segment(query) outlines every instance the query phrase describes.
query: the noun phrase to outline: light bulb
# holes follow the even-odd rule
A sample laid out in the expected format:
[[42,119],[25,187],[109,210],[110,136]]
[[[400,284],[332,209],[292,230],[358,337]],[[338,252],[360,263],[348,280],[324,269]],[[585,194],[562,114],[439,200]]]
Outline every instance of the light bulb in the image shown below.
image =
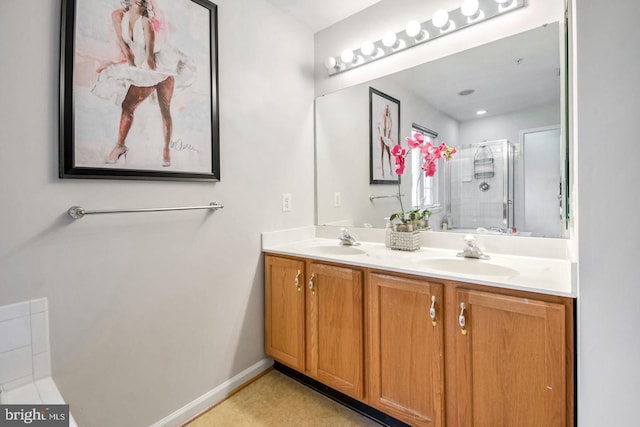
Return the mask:
[[476,111],[476,114],[479,115],[483,115],[487,113],[487,110],[481,109],[483,110],[480,110]]
[[417,20],[412,20],[407,23],[405,30],[408,37],[415,38],[422,32],[421,25]]
[[432,18],[432,22],[434,26],[440,29],[443,29],[449,22],[449,16],[447,11],[443,9],[440,9],[435,12]]
[[498,12],[504,12],[511,9],[516,7],[518,3],[514,0],[495,0],[498,4]]
[[346,64],[353,63],[355,58],[354,52],[350,49],[344,49],[341,54],[341,60]]
[[368,56],[372,56],[374,53],[376,49],[374,44],[370,41],[364,41],[362,44],[360,49],[363,55]]
[[383,45],[390,48],[395,46],[397,42],[397,37],[395,33],[391,31],[388,31],[383,35],[382,40]]
[[461,11],[464,16],[468,17],[472,17],[478,13],[479,9],[479,0],[464,0],[461,6]]
[[329,70],[333,70],[337,68],[337,62],[335,58],[333,57],[327,57],[324,63],[325,67]]

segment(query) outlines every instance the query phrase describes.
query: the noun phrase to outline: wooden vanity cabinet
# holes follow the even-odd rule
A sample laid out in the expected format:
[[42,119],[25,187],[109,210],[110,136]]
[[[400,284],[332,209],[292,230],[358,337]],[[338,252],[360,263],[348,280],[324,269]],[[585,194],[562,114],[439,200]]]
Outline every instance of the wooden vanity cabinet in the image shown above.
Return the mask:
[[372,273],[369,277],[369,318],[367,359],[369,368],[368,404],[402,421],[415,426],[444,426],[444,347],[443,286],[424,280],[418,280],[384,274]]
[[455,397],[457,409],[456,425],[460,427],[485,426],[563,427],[573,425],[572,405],[567,405],[568,379],[573,377],[572,365],[568,365],[567,352],[573,354],[567,342],[567,308],[565,304],[496,293],[458,288],[455,293],[455,308],[458,313],[454,344],[456,379]]
[[265,255],[265,351],[268,356],[299,371],[305,370],[305,262],[301,260]]
[[307,371],[311,377],[343,393],[360,400],[364,399],[364,278],[361,270],[315,262],[310,262],[307,295]]
[[266,254],[265,259],[265,351],[267,355],[280,362],[345,394],[360,400],[364,400],[364,276],[361,270],[345,267]]
[[410,425],[436,427],[523,426],[574,427],[574,301],[570,298],[415,276],[267,254],[265,258],[265,326],[266,354],[301,373]]

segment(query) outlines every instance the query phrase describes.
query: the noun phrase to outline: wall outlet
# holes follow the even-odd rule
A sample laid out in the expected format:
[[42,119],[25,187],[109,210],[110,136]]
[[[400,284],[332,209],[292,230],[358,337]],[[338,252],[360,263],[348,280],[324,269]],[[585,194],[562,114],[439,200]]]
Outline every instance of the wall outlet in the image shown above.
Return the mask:
[[292,198],[290,193],[284,193],[286,194],[282,194],[281,200],[282,204],[282,212],[290,212],[292,209]]
[[334,207],[341,207],[341,193],[339,192],[334,192]]

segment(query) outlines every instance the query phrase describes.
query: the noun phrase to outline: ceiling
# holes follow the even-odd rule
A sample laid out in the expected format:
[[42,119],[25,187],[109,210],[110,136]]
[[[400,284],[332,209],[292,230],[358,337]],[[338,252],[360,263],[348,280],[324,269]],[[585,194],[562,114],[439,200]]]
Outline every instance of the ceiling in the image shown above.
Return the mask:
[[315,33],[332,25],[380,1],[381,0],[265,0],[290,15],[310,29]]
[[[486,117],[553,104],[560,103],[561,80],[560,75],[560,55],[558,39],[558,24],[554,23],[455,54],[389,76],[397,83],[403,86],[454,119],[461,121],[477,119],[476,111],[482,109],[488,110]],[[459,96],[458,92],[472,88],[474,93],[468,96]]]

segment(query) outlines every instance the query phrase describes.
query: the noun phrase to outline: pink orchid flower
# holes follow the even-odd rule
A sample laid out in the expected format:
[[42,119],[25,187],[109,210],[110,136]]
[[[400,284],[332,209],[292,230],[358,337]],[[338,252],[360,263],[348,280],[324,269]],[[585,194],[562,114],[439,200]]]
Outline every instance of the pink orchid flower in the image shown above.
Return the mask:
[[417,134],[416,133],[415,138],[416,139],[409,137],[406,138],[408,145],[410,149],[414,149],[423,145],[424,143],[424,138],[422,134]]
[[452,159],[455,154],[457,153],[457,149],[455,148],[447,147],[443,155],[444,157],[447,161]]
[[[430,142],[425,142],[423,134],[415,134],[414,138],[408,137],[406,139],[409,150],[419,148],[423,158],[422,169],[427,177],[433,177],[436,173],[438,159],[443,158],[448,161],[453,158],[453,155],[457,152],[456,148],[449,147],[444,142],[435,148]],[[405,158],[409,152],[399,144],[395,144],[390,152],[394,156],[396,167],[395,171],[398,176],[403,174],[405,170]],[[402,198],[400,198],[401,216],[398,217],[405,223],[406,219],[404,208],[402,202]],[[398,194],[400,194],[400,182],[398,179]]]
[[[455,147],[450,147],[444,142],[437,146],[432,145],[430,142],[425,142],[422,134],[416,134],[414,138],[407,137],[406,140],[410,150],[419,148],[424,160],[422,165],[422,169],[427,177],[431,177],[435,175],[437,170],[437,160],[443,158],[448,161],[452,158],[457,151]],[[402,175],[406,169],[405,160],[408,150],[397,144],[391,149],[391,154],[395,157],[396,171],[397,175]]]
[[399,144],[396,144],[392,149],[391,153],[396,157],[402,157],[406,156],[407,151]]
[[397,175],[401,175],[404,173],[405,167],[405,163],[404,158],[400,157],[399,157],[397,158],[396,159],[396,164],[397,168],[396,169],[396,173]]
[[435,149],[431,143],[429,142],[428,142],[422,146],[420,151],[423,156],[429,156],[434,154],[435,153]]
[[396,172],[397,175],[403,175],[405,168],[405,158],[407,154],[407,150],[403,148],[400,144],[396,144],[391,151],[392,154],[395,158],[395,163],[397,167]]
[[425,172],[425,176],[430,177],[434,176],[436,172],[436,163],[432,161],[425,161],[427,162],[423,163],[422,168]]

